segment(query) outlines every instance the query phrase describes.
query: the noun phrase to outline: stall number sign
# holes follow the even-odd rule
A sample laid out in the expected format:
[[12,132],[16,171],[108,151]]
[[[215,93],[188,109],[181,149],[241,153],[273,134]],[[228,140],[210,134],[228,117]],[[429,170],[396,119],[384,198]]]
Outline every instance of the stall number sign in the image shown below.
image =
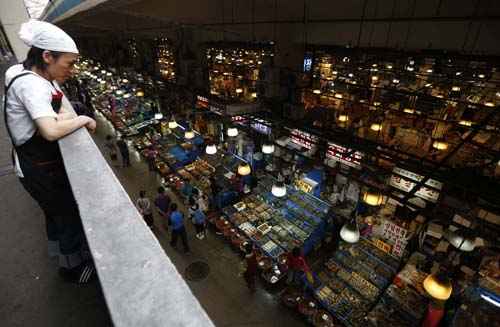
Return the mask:
[[271,128],[268,126],[264,124],[260,123],[252,123],[251,125],[252,129],[253,129],[262,134],[270,135],[271,133]]
[[407,229],[401,227],[389,221],[385,221],[383,225],[382,233],[382,237],[386,240],[394,244],[392,248],[392,254],[397,255],[395,256],[401,257],[404,251],[406,244],[406,236],[408,232]]
[[374,244],[375,244],[375,246],[386,253],[390,253],[391,249],[391,245],[382,241],[377,239]]
[[238,123],[240,124],[244,124],[246,122],[246,118],[242,116],[234,116],[232,117],[231,118],[232,122]]
[[363,155],[360,151],[354,151],[351,149],[329,142],[329,144],[326,156],[331,159],[340,162],[344,164],[355,168],[359,168],[360,166]]
[[394,244],[392,248],[392,254],[398,257],[402,257],[404,253],[404,250],[406,246],[406,240],[400,239],[398,239]]
[[[411,172],[397,167],[395,167],[391,176],[390,185],[398,189],[406,192],[410,192],[416,184],[424,178],[423,176]],[[429,179],[425,184],[429,186],[433,187],[433,189],[423,186],[418,189],[415,195],[423,199],[434,203],[438,201],[439,195],[439,191],[442,187],[442,183],[432,179]],[[402,178],[401,176],[408,178],[409,179]]]
[[318,139],[317,137],[305,132],[301,131],[297,129],[295,129],[291,131],[291,138],[292,142],[310,150],[311,149],[316,145]]
[[208,108],[209,106],[209,102],[208,98],[198,95],[197,98],[197,106],[200,108]]

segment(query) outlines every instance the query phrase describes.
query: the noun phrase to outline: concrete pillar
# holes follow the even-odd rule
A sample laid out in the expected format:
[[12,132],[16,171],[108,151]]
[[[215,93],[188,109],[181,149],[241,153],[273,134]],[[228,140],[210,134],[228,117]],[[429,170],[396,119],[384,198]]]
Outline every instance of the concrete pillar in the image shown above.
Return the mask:
[[18,61],[21,61],[25,59],[29,48],[22,42],[18,36],[18,32],[21,24],[29,20],[28,13],[24,4],[23,0],[9,0],[7,1],[0,1],[0,21],[11,46],[15,56]]

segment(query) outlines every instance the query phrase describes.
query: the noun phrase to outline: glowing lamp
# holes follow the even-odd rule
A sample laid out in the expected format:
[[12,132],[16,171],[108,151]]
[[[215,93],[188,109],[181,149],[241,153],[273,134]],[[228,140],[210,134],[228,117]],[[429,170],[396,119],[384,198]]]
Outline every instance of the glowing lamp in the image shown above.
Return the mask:
[[447,143],[443,141],[439,141],[437,140],[433,142],[433,148],[437,149],[438,150],[446,150],[448,147],[448,143]]
[[230,137],[236,137],[238,134],[238,129],[235,127],[231,127],[227,129],[227,135]]
[[251,169],[249,165],[245,163],[246,164],[240,164],[238,167],[237,171],[239,175],[244,176],[249,175],[251,173]]
[[371,206],[378,206],[382,203],[383,199],[383,195],[377,192],[366,191],[363,195],[362,199],[363,199],[364,202]]
[[447,300],[451,296],[452,290],[452,286],[451,282],[448,277],[443,274],[437,273],[439,274],[431,274],[426,277],[423,282],[423,286],[427,293],[432,297],[439,300]]
[[278,182],[274,184],[273,185],[271,191],[272,194],[277,197],[282,197],[286,195],[286,187],[283,182]]

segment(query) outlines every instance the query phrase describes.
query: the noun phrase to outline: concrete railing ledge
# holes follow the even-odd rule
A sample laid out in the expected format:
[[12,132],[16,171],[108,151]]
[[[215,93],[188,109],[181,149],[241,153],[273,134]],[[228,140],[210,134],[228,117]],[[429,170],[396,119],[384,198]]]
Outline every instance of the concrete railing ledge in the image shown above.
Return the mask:
[[[66,169],[80,212],[85,232],[96,267],[105,298],[114,326],[118,327],[157,326],[167,327],[182,326],[214,326],[209,318],[171,261],[167,256],[152,232],[146,225],[126,192],[109,166],[87,131],[83,128],[59,141]],[[64,98],[63,106],[72,111],[71,103]]]

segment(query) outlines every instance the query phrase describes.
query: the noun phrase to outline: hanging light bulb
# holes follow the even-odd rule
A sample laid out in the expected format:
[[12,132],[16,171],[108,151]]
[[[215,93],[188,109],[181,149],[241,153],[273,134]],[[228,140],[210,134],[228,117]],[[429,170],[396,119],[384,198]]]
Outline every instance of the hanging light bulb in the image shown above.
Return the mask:
[[454,231],[448,230],[444,235],[445,239],[452,245],[457,249],[461,251],[468,252],[473,251],[475,247],[475,238],[470,236],[464,235],[464,233],[459,230]]
[[375,123],[371,124],[371,125],[370,129],[377,132],[381,130],[382,130],[382,124],[378,123]]
[[276,183],[272,185],[271,193],[275,196],[277,197],[281,197],[285,196],[287,192],[286,187],[283,182],[276,182]]
[[235,127],[229,127],[227,130],[227,135],[230,137],[236,137],[238,134],[238,129]]
[[215,144],[209,144],[207,145],[205,150],[206,154],[212,155],[217,153],[217,148]]
[[170,121],[168,123],[168,128],[170,129],[174,129],[178,127],[178,125],[174,117],[172,116]]
[[373,191],[365,191],[362,198],[364,202],[371,206],[378,206],[382,203],[383,199],[383,197],[381,193]]
[[438,150],[446,150],[448,147],[448,143],[439,140],[435,140],[433,143],[432,147]]
[[349,119],[348,115],[344,114],[342,114],[338,116],[338,121],[341,122],[347,122]]
[[274,144],[268,143],[264,143],[262,146],[262,152],[265,154],[272,154],[274,152],[275,148],[274,149]]
[[344,224],[341,229],[340,234],[341,238],[345,241],[349,243],[355,243],[359,241],[360,237],[360,232],[356,222],[355,219],[351,219],[351,220]]
[[451,296],[452,290],[452,286],[451,282],[447,276],[442,273],[438,273],[436,274],[430,274],[425,278],[423,282],[423,286],[427,293],[432,297],[439,300],[447,300]]
[[195,134],[193,130],[192,129],[188,129],[186,130],[184,135],[185,139],[189,140],[194,138],[195,136]]
[[249,175],[251,171],[251,167],[247,163],[243,163],[239,165],[237,171],[239,175],[244,176]]

